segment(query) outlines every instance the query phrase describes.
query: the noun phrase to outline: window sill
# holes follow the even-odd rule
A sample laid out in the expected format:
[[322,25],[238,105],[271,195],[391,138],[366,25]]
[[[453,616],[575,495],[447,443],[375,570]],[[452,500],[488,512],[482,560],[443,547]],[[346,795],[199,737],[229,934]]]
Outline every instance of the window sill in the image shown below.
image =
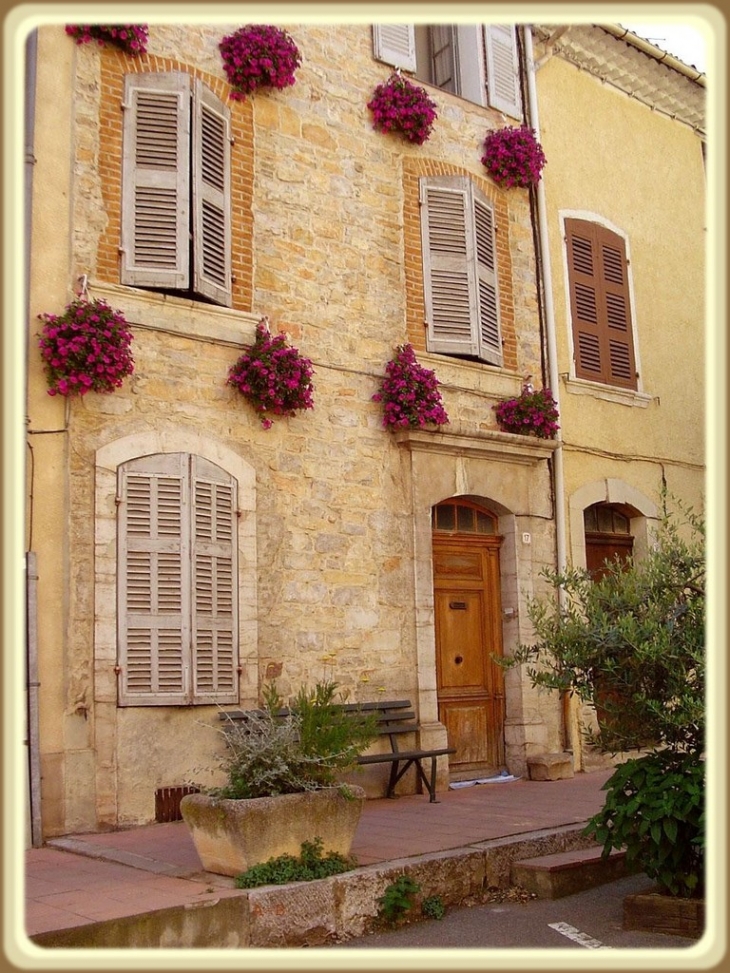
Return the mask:
[[595,398],[620,404],[631,407],[647,408],[653,400],[653,396],[647,393],[633,390],[627,390],[606,386],[596,383],[571,377],[564,374],[560,376],[567,391],[572,394],[591,396]]
[[506,398],[519,395],[523,384],[523,378],[513,372],[496,365],[453,357],[447,355],[418,351],[417,357],[420,364],[433,370],[442,386],[458,390],[481,393],[486,395]]
[[103,299],[115,309],[122,310],[129,325],[219,343],[229,343],[237,346],[252,342],[255,337],[255,328],[261,316],[221,306],[125,286],[95,281],[89,283],[89,297]]

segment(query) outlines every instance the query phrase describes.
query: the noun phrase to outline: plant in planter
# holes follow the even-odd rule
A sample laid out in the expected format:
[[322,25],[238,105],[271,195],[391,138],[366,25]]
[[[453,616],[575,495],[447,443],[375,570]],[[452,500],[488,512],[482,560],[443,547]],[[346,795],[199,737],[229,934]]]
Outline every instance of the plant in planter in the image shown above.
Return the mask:
[[269,329],[268,320],[265,316],[257,326],[254,344],[247,349],[230,369],[227,384],[232,385],[245,397],[261,417],[262,428],[269,429],[274,422],[269,415],[293,417],[297,411],[313,408],[312,362],[299,354],[297,349],[288,344],[286,335],[282,332],[273,337]]
[[146,53],[146,47],[149,33],[147,24],[139,24],[135,25],[67,25],[65,29],[67,34],[74,38],[79,45],[97,40],[100,45],[110,43],[120,48],[126,53],[134,56]]
[[428,424],[443,425],[449,422],[438,387],[439,383],[434,372],[423,367],[417,362],[414,350],[409,343],[397,347],[394,357],[386,364],[386,373],[379,391],[372,396],[372,400],[384,403],[383,425],[387,428],[423,427]]
[[534,130],[526,126],[516,127],[508,126],[488,132],[484,144],[484,153],[481,160],[493,180],[499,185],[506,188],[515,187],[525,188],[538,184],[542,170],[547,161],[542,148],[536,138]]
[[421,145],[430,137],[433,124],[437,117],[437,107],[424,88],[416,85],[395,71],[387,81],[377,86],[367,107],[373,114],[373,128],[383,132],[398,131],[409,141]]
[[546,439],[554,438],[559,426],[557,421],[559,417],[556,403],[549,389],[534,390],[531,385],[524,385],[519,397],[505,400],[494,406],[498,425],[503,431]]
[[45,322],[39,344],[49,384],[49,395],[82,396],[89,392],[109,393],[120,386],[125,378],[134,372],[134,361],[131,351],[132,336],[122,312],[113,310],[104,300],[89,301],[84,298],[78,298],[69,304],[62,315],[42,314],[38,317]]
[[341,709],[338,684],[327,679],[311,689],[301,688],[286,710],[274,684],[264,689],[262,709],[246,713],[243,720],[224,719],[222,731],[226,746],[222,764],[228,783],[203,793],[186,795],[181,802],[181,813],[189,828],[205,870],[237,876],[252,866],[285,855],[296,856],[304,843],[321,839],[321,850],[348,856],[365,798],[365,790],[355,785],[338,785],[339,775],[354,768],[359,755],[366,750],[376,735],[375,717]]
[[295,84],[295,73],[301,62],[301,55],[292,37],[284,30],[274,26],[248,25],[223,38],[219,45],[226,75],[233,89],[230,96],[234,100],[243,100],[260,88],[282,89]]

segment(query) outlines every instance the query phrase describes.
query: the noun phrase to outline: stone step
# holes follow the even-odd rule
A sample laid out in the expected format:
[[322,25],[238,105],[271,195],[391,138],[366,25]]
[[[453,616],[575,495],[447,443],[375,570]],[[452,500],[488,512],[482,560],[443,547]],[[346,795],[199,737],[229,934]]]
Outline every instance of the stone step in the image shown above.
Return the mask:
[[586,849],[562,852],[513,862],[511,869],[511,882],[536,894],[538,898],[555,899],[613,881],[629,873],[626,867],[625,852],[613,850],[607,858],[603,858],[600,845]]

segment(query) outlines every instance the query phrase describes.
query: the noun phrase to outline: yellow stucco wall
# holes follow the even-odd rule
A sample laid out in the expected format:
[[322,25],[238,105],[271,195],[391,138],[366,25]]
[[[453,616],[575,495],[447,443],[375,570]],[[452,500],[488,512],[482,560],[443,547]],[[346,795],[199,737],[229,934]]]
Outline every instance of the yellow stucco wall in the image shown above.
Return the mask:
[[[704,479],[705,255],[705,182],[700,139],[689,127],[660,114],[555,55],[537,73],[541,140],[548,160],[544,173],[553,282],[561,409],[567,497],[584,484],[609,476],[622,478],[656,502],[663,471],[669,491],[699,507]],[[623,393],[611,397],[602,386],[568,380],[572,365],[568,290],[562,220],[567,216],[599,221],[625,238],[630,262],[632,313],[639,373],[639,396]]]

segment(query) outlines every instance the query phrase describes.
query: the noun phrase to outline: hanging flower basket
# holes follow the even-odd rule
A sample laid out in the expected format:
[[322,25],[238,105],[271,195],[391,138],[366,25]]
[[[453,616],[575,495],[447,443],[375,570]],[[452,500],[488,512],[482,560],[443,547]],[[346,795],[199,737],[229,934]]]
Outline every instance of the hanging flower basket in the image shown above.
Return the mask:
[[504,432],[535,436],[542,439],[553,439],[559,429],[558,420],[559,416],[556,403],[549,389],[535,390],[529,385],[524,385],[519,397],[503,401],[494,406],[498,425]]
[[132,335],[121,312],[115,311],[102,300],[89,301],[80,297],[68,305],[62,315],[42,314],[38,317],[45,322],[39,341],[39,345],[48,379],[50,395],[81,396],[88,392],[109,393],[121,386],[124,379],[134,372],[134,362],[131,352]]
[[219,45],[226,75],[233,89],[230,96],[234,100],[243,100],[259,88],[265,87],[282,89],[295,84],[295,72],[301,63],[301,55],[293,39],[285,30],[272,26],[244,26],[234,33],[223,38]]
[[398,131],[409,141],[421,145],[430,137],[433,123],[437,117],[436,105],[431,99],[425,89],[412,83],[395,71],[386,82],[377,86],[367,106],[373,114],[373,128],[383,132]]
[[149,30],[147,24],[138,24],[136,25],[67,25],[65,29],[66,33],[75,39],[77,44],[84,44],[96,39],[102,47],[105,43],[110,43],[120,48],[128,54],[134,56],[145,53]]
[[493,180],[499,185],[506,188],[515,187],[525,188],[538,184],[542,170],[547,161],[533,129],[526,126],[516,127],[508,126],[488,133],[484,143],[484,154],[481,160]]
[[422,427],[429,424],[442,425],[449,422],[438,387],[439,383],[434,372],[423,367],[417,361],[411,344],[398,346],[395,356],[386,364],[386,375],[382,382],[380,390],[372,396],[372,400],[384,403],[383,426],[389,428]]
[[282,332],[275,336],[270,333],[268,320],[265,316],[257,325],[254,344],[247,349],[230,369],[227,384],[237,388],[259,414],[263,429],[271,428],[273,421],[269,415],[293,417],[297,411],[313,408],[312,362],[300,355],[297,349],[288,344],[286,335]]

